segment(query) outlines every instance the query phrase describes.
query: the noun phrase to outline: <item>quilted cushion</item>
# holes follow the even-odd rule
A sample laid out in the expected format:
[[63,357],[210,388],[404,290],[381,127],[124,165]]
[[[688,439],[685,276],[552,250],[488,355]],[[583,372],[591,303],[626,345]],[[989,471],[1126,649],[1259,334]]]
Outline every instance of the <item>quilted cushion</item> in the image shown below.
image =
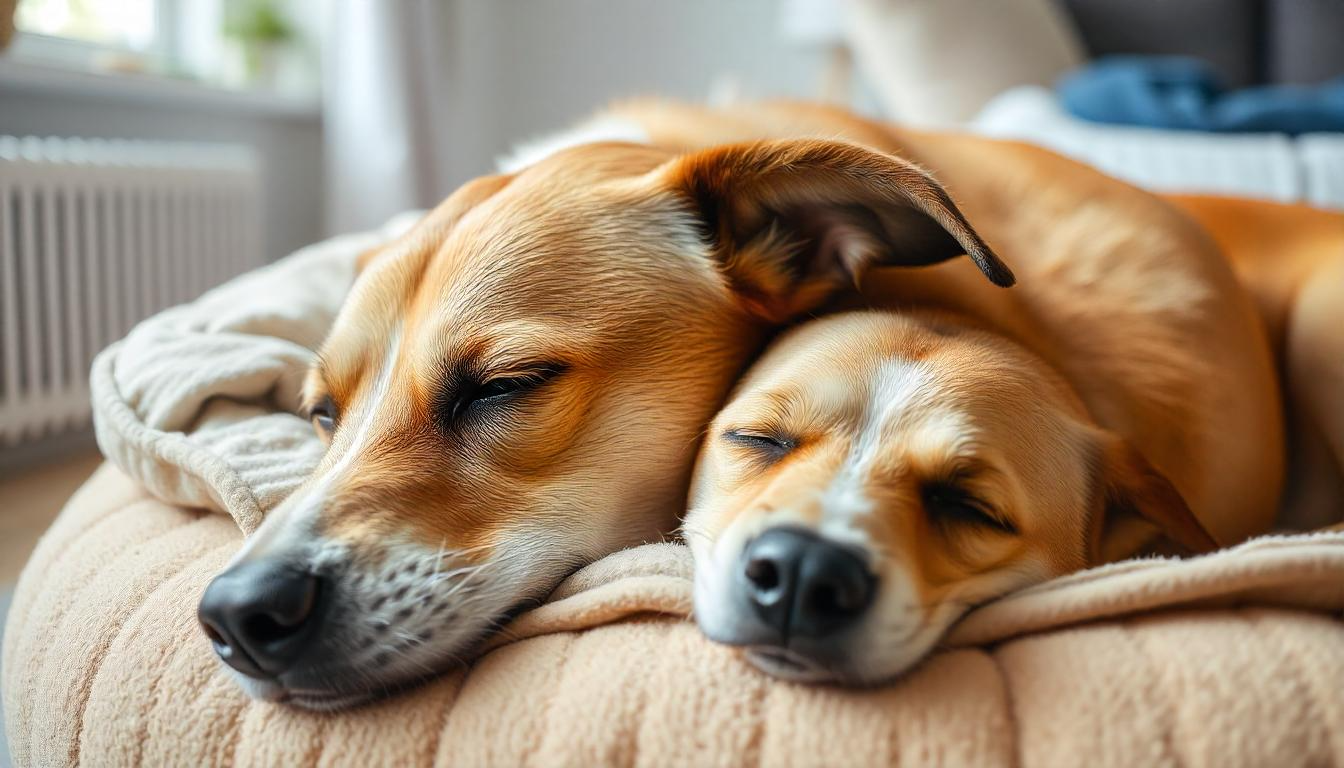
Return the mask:
[[[1344,763],[1344,631],[1344,533],[1271,540],[1197,561],[1136,561],[1058,581],[973,614],[949,647],[894,685],[864,691],[802,686],[766,679],[730,651],[706,642],[685,618],[687,570],[681,547],[665,544],[640,553],[634,570],[610,558],[578,573],[546,604],[509,629],[505,640],[468,669],[453,671],[411,692],[343,713],[317,714],[247,700],[219,668],[195,622],[195,603],[204,585],[240,544],[241,532],[229,516],[176,507],[155,500],[108,465],[73,498],[26,567],[10,614],[3,661],[6,726],[18,765],[719,765],[1076,764],[1082,754],[1094,765],[1255,765]],[[1156,601],[1181,607],[1134,615],[1133,611]],[[1229,568],[1240,568],[1241,588],[1224,589]],[[1104,603],[1115,616],[1077,622]],[[1165,584],[1184,584],[1185,598],[1173,602]]]

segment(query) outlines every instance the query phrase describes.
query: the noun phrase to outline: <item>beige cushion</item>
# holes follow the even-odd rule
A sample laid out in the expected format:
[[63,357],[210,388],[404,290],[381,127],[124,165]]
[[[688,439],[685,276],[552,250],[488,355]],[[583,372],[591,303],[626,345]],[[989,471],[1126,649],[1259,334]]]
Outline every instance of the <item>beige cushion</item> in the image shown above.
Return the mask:
[[[237,523],[225,514],[188,510],[153,500],[137,485],[107,465],[74,497],[40,545],[23,574],[9,619],[3,661],[6,725],[17,765],[563,765],[875,765],[918,764],[1037,765],[1110,764],[1279,765],[1344,763],[1344,622],[1344,533],[1267,539],[1195,561],[1136,561],[1058,580],[979,610],[958,628],[949,647],[896,684],[870,691],[800,686],[769,680],[742,662],[733,651],[706,642],[687,619],[689,569],[684,547],[660,544],[616,554],[576,574],[545,604],[508,629],[505,641],[470,667],[380,703],[337,714],[315,714],[248,700],[220,670],[194,618],[200,590],[242,541]],[[1134,610],[1164,605],[1171,610],[1134,616]]]

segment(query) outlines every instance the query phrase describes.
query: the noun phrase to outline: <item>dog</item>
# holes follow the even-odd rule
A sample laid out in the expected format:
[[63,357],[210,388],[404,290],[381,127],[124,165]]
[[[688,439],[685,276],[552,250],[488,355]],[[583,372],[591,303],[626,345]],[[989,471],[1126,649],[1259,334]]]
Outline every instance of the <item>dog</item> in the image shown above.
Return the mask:
[[[820,309],[859,280],[898,283],[939,262],[967,264],[942,291],[965,291],[965,301],[1012,293],[1013,274],[995,248],[1017,256],[1037,249],[1065,268],[1069,250],[1100,237],[1116,252],[1193,250],[1196,275],[1218,295],[1241,296],[1216,250],[1188,219],[1141,192],[1043,151],[980,139],[905,132],[834,110],[785,104],[718,110],[654,101],[620,105],[504,171],[465,184],[404,237],[368,255],[305,384],[309,415],[330,448],[317,471],[269,516],[203,594],[197,613],[218,654],[250,695],[319,710],[347,706],[422,679],[466,657],[509,616],[542,598],[569,572],[612,551],[665,536],[678,526],[702,434],[737,378],[777,328]],[[1199,382],[1196,412],[1179,424],[1138,419],[1136,435],[1200,513],[1222,509],[1222,518],[1201,520],[1224,542],[1264,528],[1282,468],[1262,458],[1282,440],[1270,353],[1249,300],[1213,302],[1198,322],[1219,332],[1195,357],[1203,370],[1222,370],[1230,379]],[[1097,397],[1127,414],[1130,381],[1111,388],[1099,377]],[[1236,488],[1211,483],[1214,466],[1244,479]],[[927,167],[965,199],[959,207]],[[1240,440],[1207,440],[1216,425]],[[1183,464],[1185,452],[1198,454],[1199,468]],[[1082,200],[1094,214],[1068,215]]]
[[[1113,221],[1096,240],[1063,250],[1006,251],[1023,280],[1013,294],[963,294],[960,265],[952,263],[865,289],[865,305],[901,309],[840,312],[806,323],[776,341],[746,375],[711,426],[695,471],[684,535],[695,557],[694,616],[709,639],[739,647],[757,668],[786,680],[867,685],[891,680],[924,658],[952,624],[971,608],[1022,587],[1141,552],[1159,538],[1163,551],[1205,552],[1259,531],[1275,507],[1273,474],[1222,474],[1206,449],[1233,436],[1217,428],[1224,412],[1199,408],[1227,372],[1200,348],[1220,331],[1218,304],[1245,305],[1244,297],[1183,264],[1190,252],[1179,248],[1126,255],[1112,246],[1134,244],[1144,220]],[[1207,228],[1254,299],[1284,377],[1292,435],[1283,521],[1307,530],[1337,522],[1344,480],[1344,216],[1308,208],[1223,198],[1173,196],[1170,201]],[[1220,486],[1256,495],[1262,507],[1230,509]],[[1277,465],[1279,445],[1263,444],[1264,466]]]

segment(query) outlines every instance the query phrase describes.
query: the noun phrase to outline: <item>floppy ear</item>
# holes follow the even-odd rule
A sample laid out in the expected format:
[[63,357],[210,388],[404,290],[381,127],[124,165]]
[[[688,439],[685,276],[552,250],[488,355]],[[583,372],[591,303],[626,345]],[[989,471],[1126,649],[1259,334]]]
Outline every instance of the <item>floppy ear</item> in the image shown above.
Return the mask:
[[1154,532],[1193,553],[1205,553],[1218,548],[1218,543],[1193,514],[1176,488],[1127,441],[1109,433],[1101,441],[1098,499],[1089,524],[1089,564],[1107,563],[1133,555],[1154,539]]
[[968,254],[991,282],[1001,286],[1013,285],[1013,274],[968,223],[946,192],[931,176],[910,162],[847,142],[822,140],[781,140],[722,146],[680,158],[663,169],[674,188],[682,192],[702,219],[716,258],[748,308],[777,323],[815,307],[846,282],[855,283],[867,268],[878,265],[921,266]]
[[503,188],[513,179],[513,175],[500,174],[480,177],[467,182],[456,190],[401,237],[363,252],[355,259],[356,274],[362,273],[380,255],[403,243],[417,241],[427,236],[440,241],[464,214]]

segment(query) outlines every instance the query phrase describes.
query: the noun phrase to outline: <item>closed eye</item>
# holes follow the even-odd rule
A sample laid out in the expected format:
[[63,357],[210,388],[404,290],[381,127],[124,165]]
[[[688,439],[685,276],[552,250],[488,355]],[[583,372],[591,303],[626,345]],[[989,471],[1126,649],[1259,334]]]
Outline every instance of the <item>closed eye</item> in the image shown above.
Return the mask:
[[1011,535],[1019,533],[1016,525],[984,501],[962,486],[952,482],[943,481],[926,483],[922,492],[924,506],[931,519],[937,523],[957,525],[971,525]]
[[544,364],[511,373],[493,376],[478,382],[467,382],[463,384],[447,415],[454,421],[476,411],[507,404],[541,387],[559,376],[565,370],[564,366],[556,364]]
[[751,450],[772,461],[781,458],[786,455],[797,447],[797,441],[772,430],[764,430],[744,428],[726,430],[722,436],[725,441]]
[[330,396],[325,396],[308,409],[308,416],[315,429],[321,436],[328,438],[333,434],[337,423],[337,410]]

